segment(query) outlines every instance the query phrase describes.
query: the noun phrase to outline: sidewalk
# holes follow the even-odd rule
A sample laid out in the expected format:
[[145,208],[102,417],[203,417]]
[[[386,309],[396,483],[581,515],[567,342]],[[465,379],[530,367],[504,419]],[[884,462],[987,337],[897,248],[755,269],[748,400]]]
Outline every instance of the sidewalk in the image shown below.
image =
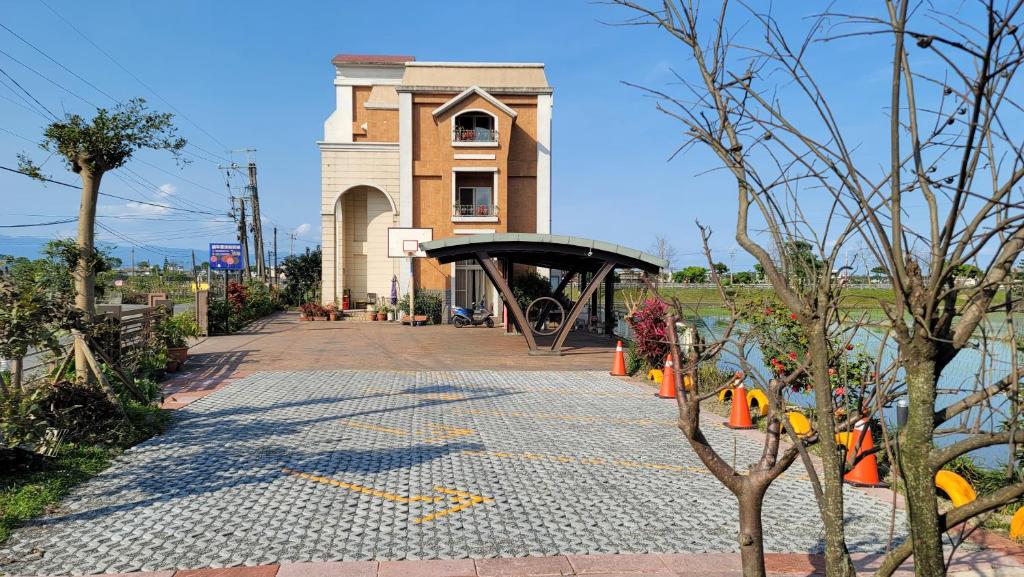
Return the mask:
[[[545,577],[564,576],[599,577],[741,577],[742,571],[738,554],[675,554],[671,555],[607,555],[411,561],[322,562],[123,574],[115,576],[144,577]],[[972,555],[970,561],[955,561],[947,574],[951,577],[1019,577],[1024,575],[1024,564],[1009,558],[979,552]],[[821,556],[796,554],[769,554],[765,558],[769,577],[825,577],[824,564]],[[880,555],[853,554],[858,573],[870,575],[877,567]],[[895,577],[913,577],[912,565],[906,565],[895,573]]]

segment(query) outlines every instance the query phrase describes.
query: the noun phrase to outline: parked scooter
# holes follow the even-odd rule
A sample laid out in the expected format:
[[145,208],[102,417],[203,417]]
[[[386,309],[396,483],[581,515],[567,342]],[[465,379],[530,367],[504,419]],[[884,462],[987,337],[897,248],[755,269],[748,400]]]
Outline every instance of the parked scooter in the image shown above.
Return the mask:
[[451,309],[452,315],[451,322],[457,328],[468,326],[486,325],[489,329],[494,327],[493,314],[485,305],[473,302],[471,308],[452,306]]

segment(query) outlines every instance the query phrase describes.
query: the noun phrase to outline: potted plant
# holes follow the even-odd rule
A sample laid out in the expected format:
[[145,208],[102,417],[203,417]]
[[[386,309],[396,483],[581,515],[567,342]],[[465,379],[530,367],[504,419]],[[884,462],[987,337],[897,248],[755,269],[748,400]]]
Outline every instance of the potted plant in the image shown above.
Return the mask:
[[377,309],[376,318],[377,321],[385,321],[390,310],[390,308],[386,305],[382,305]]
[[332,303],[333,304],[328,304],[325,308],[327,314],[330,321],[337,321],[337,309],[336,305]]
[[387,320],[390,321],[394,321],[396,318],[396,312],[394,308],[392,307],[388,307],[387,314]]
[[156,323],[155,328],[157,335],[167,352],[167,371],[174,372],[187,360],[188,346],[188,339],[199,337],[199,327],[192,313],[182,313],[177,315],[168,315]]

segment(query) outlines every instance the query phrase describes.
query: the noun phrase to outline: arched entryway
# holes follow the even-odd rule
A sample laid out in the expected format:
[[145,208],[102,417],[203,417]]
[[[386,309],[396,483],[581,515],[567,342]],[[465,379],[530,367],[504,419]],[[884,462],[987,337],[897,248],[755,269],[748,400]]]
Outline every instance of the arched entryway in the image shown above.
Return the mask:
[[347,189],[340,194],[334,206],[335,220],[335,241],[337,260],[335,270],[335,296],[340,302],[347,291],[353,308],[377,298],[385,298],[390,295],[391,278],[398,273],[397,264],[387,256],[387,229],[396,224],[397,210],[392,198],[379,188],[371,185],[357,185]]

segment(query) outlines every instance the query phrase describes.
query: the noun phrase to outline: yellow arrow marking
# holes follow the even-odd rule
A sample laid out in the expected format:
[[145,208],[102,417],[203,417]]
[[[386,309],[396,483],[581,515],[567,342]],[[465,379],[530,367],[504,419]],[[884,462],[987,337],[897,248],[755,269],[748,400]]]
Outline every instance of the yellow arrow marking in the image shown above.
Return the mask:
[[405,503],[418,502],[442,502],[447,500],[456,504],[452,507],[422,516],[414,520],[414,523],[429,522],[441,517],[461,511],[480,503],[493,502],[494,499],[485,497],[467,492],[440,486],[435,487],[434,491],[446,496],[425,495],[405,496],[391,493],[352,483],[348,483],[327,477],[313,475],[283,467],[282,472],[288,475],[310,481],[337,487],[387,500]]

